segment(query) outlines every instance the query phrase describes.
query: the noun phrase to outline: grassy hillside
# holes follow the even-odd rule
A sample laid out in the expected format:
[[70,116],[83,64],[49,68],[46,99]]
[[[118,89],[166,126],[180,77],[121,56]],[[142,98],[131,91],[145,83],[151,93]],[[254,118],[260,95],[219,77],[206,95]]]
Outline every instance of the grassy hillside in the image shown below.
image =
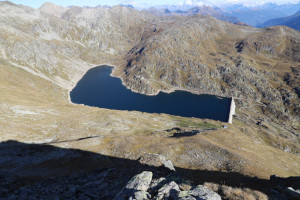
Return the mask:
[[[42,11],[2,2],[0,8],[1,12],[0,51],[0,141],[13,140],[28,143],[45,143],[64,148],[74,148],[120,158],[136,159],[144,152],[158,153],[164,155],[173,162],[175,166],[188,169],[202,169],[222,171],[233,171],[253,176],[268,177],[272,174],[283,176],[295,176],[300,174],[299,161],[299,122],[291,120],[288,128],[282,126],[272,112],[267,118],[261,105],[256,105],[255,100],[250,98],[246,101],[240,101],[234,123],[227,129],[221,128],[224,123],[204,119],[186,118],[161,114],[153,114],[103,109],[69,103],[68,92],[86,71],[93,66],[109,62],[117,66],[115,73],[123,78],[124,83],[133,89],[140,88],[142,92],[162,89],[162,84],[166,89],[179,88],[186,89],[185,81],[189,78],[182,70],[178,75],[179,83],[163,82],[153,70],[142,75],[150,81],[131,87],[122,73],[129,58],[134,58],[133,52],[146,44],[147,48],[138,55],[140,59],[132,59],[131,66],[136,62],[137,69],[149,66],[151,61],[153,69],[163,70],[167,73],[174,71],[173,67],[180,67],[180,61],[176,54],[181,52],[177,43],[186,44],[183,63],[189,70],[194,71],[191,75],[207,74],[217,60],[228,59],[232,55],[234,59],[230,63],[239,62],[235,54],[225,51],[232,48],[227,40],[230,29],[240,29],[235,26],[209,18],[195,17],[188,18],[184,29],[180,28],[186,18],[180,18],[178,25],[168,18],[160,19],[128,8],[116,7],[109,9],[74,8],[63,11],[55,17],[47,9]],[[261,63],[257,66],[263,67],[265,62],[268,67],[273,69],[274,82],[268,82],[271,86],[282,74],[275,75],[276,70],[280,71],[279,66],[289,66],[283,70],[291,74],[291,80],[297,80],[294,73],[290,73],[290,64],[298,68],[297,61],[293,60],[286,65],[280,63],[274,66],[275,62],[264,57],[253,61]],[[210,88],[223,89],[219,76],[209,80]],[[187,137],[170,137],[190,131],[197,131],[202,133]],[[262,30],[243,28],[240,33],[247,32],[260,32]],[[168,49],[169,34],[171,34],[173,48]],[[204,30],[201,24],[202,19],[210,24]],[[212,62],[206,68],[199,64],[203,61]],[[262,68],[247,68],[247,73],[252,70],[258,70],[263,75]],[[197,92],[207,93],[196,87],[187,89]],[[212,131],[202,132],[208,127],[218,128]],[[169,59],[179,63],[169,64]],[[198,32],[188,32],[192,29],[199,30]],[[248,55],[239,55],[249,60]],[[283,86],[290,91],[292,86]],[[289,54],[291,59],[298,55]],[[198,52],[206,52],[199,57]],[[294,115],[287,114],[292,120]],[[262,125],[257,124],[264,118]],[[200,43],[193,47],[195,41]],[[173,27],[180,29],[174,32]],[[152,55],[158,56],[151,60]],[[189,67],[188,62],[194,63]],[[236,43],[240,42],[237,38]]]

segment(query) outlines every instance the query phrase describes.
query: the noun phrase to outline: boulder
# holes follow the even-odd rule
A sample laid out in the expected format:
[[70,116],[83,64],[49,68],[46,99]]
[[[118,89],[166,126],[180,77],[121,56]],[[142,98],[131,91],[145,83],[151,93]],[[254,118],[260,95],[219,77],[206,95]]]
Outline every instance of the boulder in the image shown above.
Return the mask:
[[133,193],[135,194],[133,195],[128,199],[135,200],[149,200],[151,197],[149,193],[144,191],[138,191]]
[[168,169],[174,171],[175,171],[175,169],[171,161],[166,159],[164,156],[158,154],[148,153],[144,153],[139,159],[139,163],[146,165],[157,167],[159,167],[163,166]]
[[152,180],[149,190],[153,192],[154,191],[156,191],[160,188],[167,182],[166,178],[162,177],[161,178],[155,179]]
[[173,181],[170,182],[166,184],[161,188],[158,191],[158,193],[156,197],[155,196],[155,200],[159,200],[171,198],[172,199],[176,198],[178,193],[180,192],[179,186]]
[[221,200],[221,197],[216,193],[210,190],[206,187],[202,185],[198,185],[197,187],[192,190],[188,191],[183,191],[178,194],[178,200],[195,200],[199,199],[204,200]]
[[299,190],[295,190],[291,187],[287,187],[289,188],[286,188],[286,192],[291,199],[300,200],[300,191]]
[[147,192],[148,189],[152,180],[152,176],[153,176],[152,172],[146,171],[143,172],[133,177],[121,191],[117,194],[115,199],[118,200],[131,199],[140,200],[144,200],[149,199],[149,195]]

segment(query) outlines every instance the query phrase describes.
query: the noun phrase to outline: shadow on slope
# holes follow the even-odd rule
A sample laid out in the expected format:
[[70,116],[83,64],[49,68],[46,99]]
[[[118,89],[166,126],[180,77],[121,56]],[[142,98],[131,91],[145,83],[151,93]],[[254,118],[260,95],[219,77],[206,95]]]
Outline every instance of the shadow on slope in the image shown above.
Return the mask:
[[155,178],[166,176],[180,179],[191,180],[195,184],[202,184],[205,182],[211,182],[234,187],[245,187],[263,192],[268,195],[269,189],[275,186],[279,183],[283,186],[291,186],[295,188],[300,188],[299,178],[276,178],[276,180],[268,180],[250,177],[234,172],[225,172],[201,170],[194,170],[179,168],[176,167],[176,172],[169,171],[165,168],[159,168],[143,165],[134,160],[112,157],[91,152],[73,149],[66,149],[44,144],[28,144],[15,141],[7,141],[0,143],[0,177],[2,181],[0,183],[0,196],[4,197],[9,193],[15,191],[19,188],[30,185],[34,185],[38,182],[44,183],[44,186],[38,186],[44,188],[63,183],[68,184],[78,181],[77,182],[83,185],[92,178],[97,180],[98,175],[105,173],[106,180],[102,177],[103,182],[100,184],[105,186],[104,192],[111,192],[103,196],[99,199],[108,199],[114,197],[129,180],[133,176],[145,170],[152,171]]

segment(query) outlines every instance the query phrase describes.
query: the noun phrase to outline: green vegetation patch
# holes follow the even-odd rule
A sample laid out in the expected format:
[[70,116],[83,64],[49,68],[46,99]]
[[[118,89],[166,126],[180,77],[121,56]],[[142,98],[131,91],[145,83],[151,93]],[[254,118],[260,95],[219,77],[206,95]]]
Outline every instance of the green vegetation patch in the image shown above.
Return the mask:
[[214,124],[206,122],[196,122],[184,120],[179,120],[181,121],[178,121],[177,125],[181,127],[190,127],[194,128],[209,129],[214,129],[221,128],[221,125]]

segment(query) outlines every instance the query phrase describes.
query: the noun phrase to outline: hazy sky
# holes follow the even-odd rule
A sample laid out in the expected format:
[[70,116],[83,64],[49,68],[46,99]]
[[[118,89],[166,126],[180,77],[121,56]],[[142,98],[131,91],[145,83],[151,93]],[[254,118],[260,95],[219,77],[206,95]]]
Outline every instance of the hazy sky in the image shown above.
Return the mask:
[[17,4],[21,4],[36,8],[40,7],[44,2],[50,2],[54,3],[58,5],[67,6],[73,5],[80,6],[87,6],[106,5],[113,6],[111,5],[126,4],[130,4],[137,7],[145,7],[159,5],[175,4],[177,5],[181,4],[196,5],[202,5],[219,6],[225,4],[240,4],[238,3],[249,5],[260,5],[264,3],[275,3],[279,4],[288,3],[300,3],[300,0],[9,0]]

